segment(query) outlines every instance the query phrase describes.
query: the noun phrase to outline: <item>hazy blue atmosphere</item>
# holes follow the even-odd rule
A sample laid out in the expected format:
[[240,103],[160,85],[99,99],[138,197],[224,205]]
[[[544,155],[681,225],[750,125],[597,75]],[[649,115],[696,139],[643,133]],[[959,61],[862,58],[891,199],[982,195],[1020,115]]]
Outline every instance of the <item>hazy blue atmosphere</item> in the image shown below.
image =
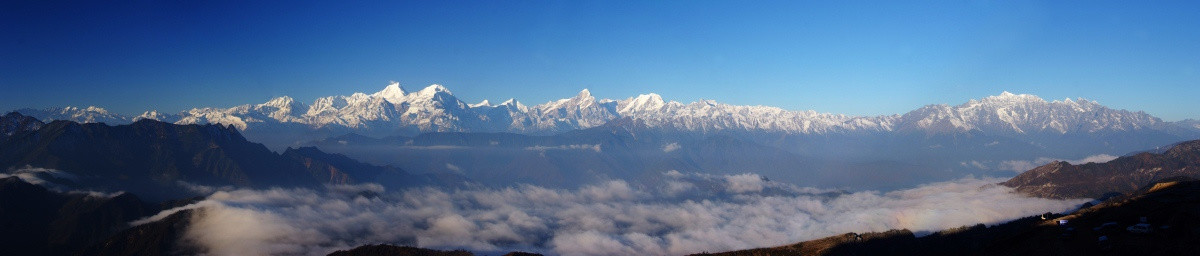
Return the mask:
[[1200,49],[1200,4],[1194,1],[1158,2],[1143,5],[1115,2],[948,1],[940,3],[854,2],[837,1],[719,2],[564,1],[478,2],[449,1],[375,2],[346,7],[329,2],[253,2],[231,1],[177,2],[75,2],[5,1],[0,8],[0,109],[97,105],[125,115],[153,109],[168,112],[208,106],[220,107],[263,102],[274,96],[288,95],[305,102],[323,96],[377,91],[394,79],[411,91],[433,83],[444,84],[465,101],[518,99],[531,105],[570,96],[587,87],[599,98],[624,98],[651,91],[684,103],[705,98],[738,105],[763,105],[855,115],[898,114],[932,103],[955,104],[1005,91],[1033,94],[1049,99],[1085,97],[1114,108],[1145,111],[1169,121],[1200,117]]

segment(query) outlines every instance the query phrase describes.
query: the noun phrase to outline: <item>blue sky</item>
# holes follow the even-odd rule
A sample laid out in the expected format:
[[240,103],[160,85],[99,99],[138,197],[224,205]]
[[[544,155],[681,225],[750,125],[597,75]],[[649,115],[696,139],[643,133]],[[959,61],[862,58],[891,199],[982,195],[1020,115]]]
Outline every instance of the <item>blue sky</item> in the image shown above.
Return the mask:
[[402,1],[341,3],[292,1],[5,1],[0,6],[0,109],[95,105],[129,115],[152,109],[170,112],[205,106],[227,107],[287,95],[306,102],[322,96],[378,91],[394,79],[412,92],[434,82],[445,85],[464,101],[517,99],[530,105],[572,96],[585,87],[600,98],[624,98],[651,91],[684,103],[705,98],[738,105],[763,105],[855,115],[900,114],[927,104],[956,104],[1006,91],[1039,95],[1045,99],[1088,98],[1118,109],[1142,110],[1170,121],[1200,117],[1200,13],[1200,1],[1156,1],[1146,4],[1097,1],[778,1]]

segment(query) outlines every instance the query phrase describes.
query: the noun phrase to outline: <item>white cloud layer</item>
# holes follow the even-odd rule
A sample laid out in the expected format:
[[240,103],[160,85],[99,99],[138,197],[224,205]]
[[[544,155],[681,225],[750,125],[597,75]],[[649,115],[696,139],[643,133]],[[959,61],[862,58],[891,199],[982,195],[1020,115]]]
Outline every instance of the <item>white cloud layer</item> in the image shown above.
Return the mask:
[[[787,187],[755,175],[705,176],[672,171],[664,174],[670,185],[665,188],[642,188],[617,180],[570,190],[551,189],[528,185],[502,189],[447,190],[427,188],[388,192],[378,185],[338,186],[319,191],[304,189],[281,189],[217,191],[206,200],[184,208],[200,208],[184,237],[215,255],[276,254],[323,254],[368,243],[406,244],[431,248],[457,248],[486,251],[522,250],[565,255],[676,255],[781,245],[848,232],[863,232],[905,228],[916,231],[931,231],[979,223],[994,223],[1050,211],[1065,211],[1085,201],[1028,198],[1014,193],[1007,187],[992,185],[1003,180],[969,178],[885,193],[870,191],[831,196],[804,192],[821,190],[795,187],[790,194],[765,193]],[[680,198],[678,194],[697,191],[706,186],[718,186],[715,191],[736,192],[733,196],[697,200]],[[158,220],[170,213],[166,212],[138,223]]]

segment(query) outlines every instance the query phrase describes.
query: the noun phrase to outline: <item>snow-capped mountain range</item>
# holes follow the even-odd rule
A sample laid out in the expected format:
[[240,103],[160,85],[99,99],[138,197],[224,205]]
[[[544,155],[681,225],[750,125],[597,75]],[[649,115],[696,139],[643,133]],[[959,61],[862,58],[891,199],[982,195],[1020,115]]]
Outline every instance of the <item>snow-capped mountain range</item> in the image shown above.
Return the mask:
[[548,134],[595,127],[622,117],[639,120],[649,126],[671,130],[709,133],[726,131],[777,132],[792,134],[842,134],[846,133],[908,131],[932,133],[947,133],[977,131],[997,135],[1155,130],[1178,135],[1200,131],[1195,121],[1165,122],[1147,113],[1112,109],[1085,99],[1047,101],[1034,95],[1003,93],[958,105],[929,105],[901,115],[859,116],[787,110],[775,107],[728,105],[709,100],[685,103],[664,100],[660,95],[652,93],[620,100],[596,99],[586,88],[573,97],[530,106],[512,99],[496,104],[485,101],[471,105],[460,100],[446,88],[435,84],[411,93],[394,82],[373,94],[355,93],[348,96],[331,96],[319,98],[308,105],[285,95],[260,104],[249,104],[228,108],[197,108],[175,114],[166,114],[151,110],[132,118],[115,114],[98,107],[77,108],[71,107],[44,110],[24,109],[17,111],[44,120],[70,120],[81,122],[129,123],[141,119],[151,119],[179,124],[215,123],[233,126],[242,130],[269,129],[279,126],[300,126],[312,129],[346,130],[371,134],[434,132],[510,132],[528,134]]

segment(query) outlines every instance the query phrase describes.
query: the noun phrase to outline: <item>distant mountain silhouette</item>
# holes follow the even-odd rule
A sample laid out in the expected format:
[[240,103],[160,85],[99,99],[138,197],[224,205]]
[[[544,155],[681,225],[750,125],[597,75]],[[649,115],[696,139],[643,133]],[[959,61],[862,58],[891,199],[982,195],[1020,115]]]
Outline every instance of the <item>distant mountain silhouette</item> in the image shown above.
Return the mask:
[[[190,185],[251,188],[284,187],[318,188],[324,184],[346,184],[376,182],[392,188],[430,185],[456,186],[468,181],[458,175],[413,175],[395,167],[368,165],[338,154],[328,154],[313,148],[290,148],[280,155],[272,152],[262,145],[248,141],[234,128],[215,125],[179,125],[144,119],[128,125],[110,126],[100,123],[81,124],[69,121],[55,121],[48,124],[16,113],[0,116],[0,168],[11,174],[0,181],[0,255],[158,255],[196,252],[177,241],[189,221],[191,210],[177,213],[165,219],[129,229],[128,222],[168,209],[201,200],[203,194],[185,189]],[[36,185],[14,176],[35,177]],[[144,203],[138,196],[151,199],[159,204]],[[85,190],[123,193],[75,192]]]
[[462,176],[448,173],[422,174],[410,174],[399,168],[391,166],[377,166],[363,163],[340,154],[325,153],[314,147],[302,147],[298,148],[288,148],[281,156],[299,163],[307,170],[309,175],[327,184],[347,184],[367,182],[377,183],[389,188],[401,188],[417,186],[459,187],[470,181]]
[[1162,153],[1145,152],[1121,157],[1105,163],[1091,163],[1079,165],[1073,165],[1066,162],[1059,161],[1044,165],[1025,172],[1001,184],[1006,186],[1013,187],[1020,192],[1039,197],[1050,198],[1097,198],[1133,192],[1157,180],[1178,176],[1200,178],[1200,139],[1175,144],[1174,146]]
[[836,179],[830,175],[787,175],[808,171],[813,164],[807,158],[779,149],[750,142],[729,136],[717,135],[704,136],[693,134],[664,131],[648,128],[640,121],[629,119],[619,119],[602,126],[554,135],[541,136],[506,133],[461,133],[455,132],[427,133],[412,137],[372,138],[355,134],[350,134],[306,143],[323,151],[341,153],[375,164],[391,164],[407,170],[427,170],[460,173],[482,183],[495,186],[509,186],[522,183],[557,188],[569,188],[615,179],[655,182],[665,171],[698,172],[718,174],[737,174],[753,172],[772,178],[777,176],[804,177],[809,179],[787,179],[782,181],[799,183],[805,185],[816,185],[813,177],[829,177],[825,181]]
[[250,142],[241,136],[236,129],[214,125],[177,125],[150,120],[142,120],[129,125],[111,126],[100,123],[81,124],[68,121],[54,121],[34,130],[21,130],[0,140],[0,168],[14,168],[29,166],[63,170],[87,179],[86,185],[99,190],[110,191],[123,190],[146,196],[166,199],[180,197],[177,182],[182,181],[200,185],[257,187],[280,186],[315,187],[322,183],[307,174],[300,164],[279,156],[260,144]]
[[279,187],[318,187],[324,184],[342,184],[383,180],[392,185],[421,185],[439,182],[451,183],[466,180],[452,175],[431,177],[411,175],[397,168],[370,166],[339,155],[325,153],[315,149],[289,149],[282,154],[276,154],[261,144],[248,141],[233,127],[214,125],[179,125],[144,119],[128,125],[110,126],[100,123],[81,124],[69,121],[54,121],[46,125],[13,112],[0,118],[0,128],[7,132],[0,139],[0,169],[12,170],[25,167],[49,168],[68,172],[79,177],[74,182],[83,188],[101,191],[127,191],[154,200],[165,200],[196,195],[180,187],[182,183],[217,187],[224,186],[256,188]]
[[0,117],[0,138],[9,136],[16,132],[35,130],[46,124],[32,117],[22,115],[16,112],[12,112]]

